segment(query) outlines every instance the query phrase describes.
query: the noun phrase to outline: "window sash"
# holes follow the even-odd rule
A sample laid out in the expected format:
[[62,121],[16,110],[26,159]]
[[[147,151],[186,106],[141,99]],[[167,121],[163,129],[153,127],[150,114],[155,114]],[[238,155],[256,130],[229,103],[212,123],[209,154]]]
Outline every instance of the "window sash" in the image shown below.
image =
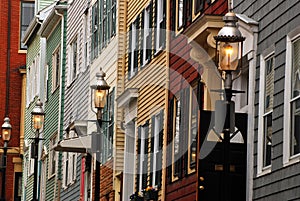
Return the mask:
[[263,133],[264,131],[263,146],[263,167],[266,167],[271,165],[271,157],[272,139],[272,111],[266,114],[265,114],[263,118],[264,126]]
[[21,1],[21,11],[20,34],[20,49],[27,49],[27,48],[24,43],[22,43],[23,36],[24,36],[27,29],[34,16],[35,6],[35,2],[33,1]]

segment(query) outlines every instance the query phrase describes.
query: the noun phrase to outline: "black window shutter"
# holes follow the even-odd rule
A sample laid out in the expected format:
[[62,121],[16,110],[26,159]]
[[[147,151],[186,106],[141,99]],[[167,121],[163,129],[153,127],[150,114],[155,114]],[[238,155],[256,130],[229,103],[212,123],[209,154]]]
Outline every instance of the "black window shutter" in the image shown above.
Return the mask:
[[153,4],[152,0],[149,6],[149,34],[146,40],[147,45],[146,54],[146,60],[147,58],[148,62],[150,62],[152,54],[152,37],[153,21]]
[[184,91],[185,96],[184,105],[184,124],[183,122],[184,129],[183,133],[185,133],[185,134],[181,136],[183,136],[183,140],[182,141],[184,145],[183,147],[184,159],[184,166],[183,168],[185,176],[187,173],[188,175],[188,149],[189,149],[188,145],[189,135],[188,137],[189,129],[189,113],[190,95],[190,89],[188,86]]
[[143,62],[143,58],[144,48],[147,48],[145,47],[144,46],[144,36],[145,38],[144,31],[144,24],[145,14],[145,10],[143,10],[143,12],[141,14],[141,19],[140,17],[141,22],[141,26],[140,26],[141,28],[139,32],[140,32],[140,64],[142,67],[144,63]]
[[131,77],[131,65],[132,49],[132,26],[133,26],[131,23],[129,30],[129,41],[128,56],[128,79],[132,78]]
[[172,148],[173,134],[173,128],[174,110],[174,96],[169,102],[169,118],[168,127],[167,148],[167,165],[168,163],[167,172],[167,182],[170,183],[171,183],[172,179],[172,155],[173,151]]
[[153,178],[153,170],[154,172],[153,165],[153,158],[155,153],[154,152],[154,143],[155,127],[155,116],[156,115],[152,116],[151,121],[151,142],[150,157],[150,177],[149,182],[151,186],[152,184],[153,180],[152,176]]
[[159,151],[157,155],[156,172],[156,183],[158,187],[161,187],[162,175],[162,157],[163,145],[164,125],[164,119],[163,121],[164,115],[164,110],[161,110],[160,114],[159,135]]
[[136,73],[138,69],[138,61],[139,45],[139,35],[140,29],[139,31],[140,25],[140,17],[138,16],[135,22],[136,30],[136,34],[135,38],[136,42],[135,44],[134,59],[134,72]]
[[140,166],[141,160],[140,162],[141,150],[141,126],[139,126],[138,129],[138,137],[137,141],[138,139],[137,148],[137,162],[136,171],[137,169],[136,173],[137,171],[136,178],[136,189],[137,193],[139,190],[140,174]]

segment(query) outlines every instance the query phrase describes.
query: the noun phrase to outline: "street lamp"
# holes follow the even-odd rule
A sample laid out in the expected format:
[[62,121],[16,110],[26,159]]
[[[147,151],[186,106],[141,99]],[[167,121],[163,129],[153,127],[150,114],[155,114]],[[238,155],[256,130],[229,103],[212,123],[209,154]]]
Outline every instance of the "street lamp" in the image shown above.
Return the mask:
[[[92,109],[95,112],[100,129],[102,128],[102,122],[108,122],[110,121],[103,120],[102,117],[103,109],[106,103],[107,96],[109,92],[110,87],[104,79],[106,75],[102,70],[102,68],[100,68],[100,73],[99,71],[96,75],[96,83],[93,85],[91,85],[92,92],[94,100],[94,108],[96,108],[96,112]],[[95,191],[94,195],[95,201],[99,201],[100,199],[100,164],[101,166],[100,159],[100,152],[101,140],[100,131],[98,131],[97,134],[92,136],[92,148],[96,153],[96,160],[95,181]]]
[[33,193],[33,197],[32,201],[37,201],[37,182],[38,162],[38,145],[40,140],[42,140],[39,136],[40,130],[43,128],[44,122],[45,113],[42,106],[43,106],[43,103],[39,100],[37,100],[36,104],[31,113],[32,117],[32,126],[34,130],[35,134],[34,140],[34,141],[31,145],[31,158],[34,158],[34,176]]
[[4,118],[4,122],[2,125],[2,138],[4,142],[3,153],[2,170],[2,188],[1,197],[1,201],[5,201],[5,186],[6,174],[7,156],[7,152],[8,146],[7,148],[8,142],[9,142],[11,137],[11,133],[12,127],[10,123],[10,119],[7,117]]
[[[224,83],[225,95],[224,100],[216,102],[216,112],[220,106],[221,108],[226,108],[226,112],[225,121],[223,129],[223,138],[222,140],[224,148],[223,154],[223,164],[224,162],[223,177],[225,182],[222,194],[224,201],[228,201],[231,200],[230,195],[230,186],[228,182],[230,181],[229,175],[230,171],[230,163],[229,161],[231,132],[232,134],[235,130],[235,119],[234,115],[235,111],[234,106],[234,102],[231,100],[233,93],[243,93],[240,91],[232,90],[232,85],[233,81],[239,77],[241,73],[242,59],[239,66],[239,59],[242,58],[243,48],[243,42],[245,39],[237,28],[236,24],[238,20],[236,16],[233,12],[228,12],[223,18],[225,25],[214,38],[216,41],[216,64],[221,72],[223,72],[221,76]],[[232,73],[232,72],[238,72],[234,79]]]

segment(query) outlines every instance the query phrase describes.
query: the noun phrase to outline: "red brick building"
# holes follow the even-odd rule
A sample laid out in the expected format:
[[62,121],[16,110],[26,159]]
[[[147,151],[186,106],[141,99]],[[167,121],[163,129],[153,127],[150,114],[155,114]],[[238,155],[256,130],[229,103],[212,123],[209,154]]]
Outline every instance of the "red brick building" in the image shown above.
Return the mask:
[[202,138],[205,133],[201,133],[201,117],[204,110],[213,110],[215,95],[209,92],[208,87],[217,89],[221,87],[221,82],[216,76],[215,71],[211,72],[214,67],[215,45],[213,37],[217,34],[219,30],[223,25],[222,17],[228,10],[228,2],[225,0],[216,0],[212,1],[200,0],[190,0],[186,1],[172,0],[170,7],[170,26],[171,32],[170,36],[169,59],[170,72],[168,128],[167,171],[166,191],[165,200],[179,200],[183,201],[200,200],[207,200],[200,195],[201,188],[207,188],[199,178],[202,176],[198,169],[199,165],[198,155]]
[[[28,26],[31,19],[34,13],[34,1],[20,1],[2,0],[0,7],[1,13],[0,28],[0,53],[1,51],[0,60],[0,123],[3,124],[3,120],[7,115],[10,119],[10,123],[12,126],[12,134],[11,139],[8,143],[7,165],[6,170],[5,201],[13,201],[21,200],[21,196],[22,160],[24,134],[23,123],[25,92],[24,94],[26,80],[25,79],[26,49],[21,43],[22,31],[24,32]],[[0,143],[0,147],[3,148],[3,142],[1,138]],[[1,149],[1,153],[3,153],[3,149]],[[2,173],[1,175],[1,182],[2,180]],[[2,165],[2,159],[0,162]]]

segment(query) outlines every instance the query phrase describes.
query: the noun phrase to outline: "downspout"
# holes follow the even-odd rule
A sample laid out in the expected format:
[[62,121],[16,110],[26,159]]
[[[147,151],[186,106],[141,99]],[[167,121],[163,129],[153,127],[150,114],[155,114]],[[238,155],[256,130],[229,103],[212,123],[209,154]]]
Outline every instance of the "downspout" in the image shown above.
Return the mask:
[[10,38],[11,32],[11,1],[9,0],[8,3],[8,12],[7,29],[7,59],[6,76],[6,94],[5,111],[5,117],[8,117],[9,113],[9,100],[10,92],[9,94],[10,86],[10,58],[11,42]]
[[[58,141],[61,140],[62,140],[62,131],[63,133],[62,127],[62,123],[61,119],[63,115],[62,114],[63,110],[62,109],[62,102],[63,84],[63,75],[64,77],[63,70],[63,63],[64,45],[64,14],[60,14],[55,8],[55,14],[61,17],[61,55],[60,74],[60,82],[59,101],[59,111],[58,128],[59,132]],[[57,174],[55,176],[55,183],[54,194],[54,198],[56,201],[60,201],[60,196],[61,182],[60,173],[58,178],[58,171]],[[58,160],[58,166],[57,170],[59,170],[61,166],[61,162],[62,161]],[[61,155],[61,152],[59,152],[59,155]],[[57,194],[57,199],[56,196],[56,192]],[[57,185],[58,183],[58,186],[55,186]],[[57,189],[57,193],[56,191]]]

